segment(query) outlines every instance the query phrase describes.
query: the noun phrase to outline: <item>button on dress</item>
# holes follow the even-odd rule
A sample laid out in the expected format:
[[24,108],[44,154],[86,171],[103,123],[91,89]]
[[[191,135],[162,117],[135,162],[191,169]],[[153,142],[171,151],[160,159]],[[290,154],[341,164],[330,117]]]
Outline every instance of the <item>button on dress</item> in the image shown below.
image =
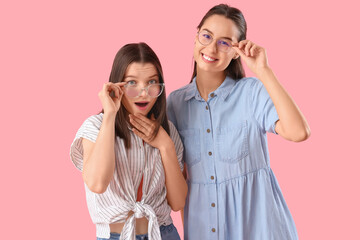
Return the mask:
[[171,93],[168,98],[167,105],[168,118],[172,121],[178,130],[184,145],[184,160],[187,165],[188,173],[188,193],[184,213],[184,240],[212,239],[277,240],[298,239],[294,222],[282,194],[278,183],[271,169],[267,141],[267,132],[275,133],[275,123],[279,118],[273,103],[261,81],[255,78],[244,78],[236,81],[227,76],[223,83],[214,91],[210,93],[206,102],[200,95],[196,85],[196,78],[189,84]]

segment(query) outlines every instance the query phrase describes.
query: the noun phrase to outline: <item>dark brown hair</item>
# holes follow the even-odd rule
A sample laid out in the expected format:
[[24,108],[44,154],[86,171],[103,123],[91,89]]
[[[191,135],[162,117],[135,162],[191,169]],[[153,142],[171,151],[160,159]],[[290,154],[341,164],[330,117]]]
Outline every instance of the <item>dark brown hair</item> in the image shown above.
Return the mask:
[[[241,35],[238,38],[238,42],[246,39],[247,25],[244,17],[242,13],[239,9],[231,7],[226,4],[219,4],[210,9],[205,15],[197,27],[199,31],[204,23],[210,16],[215,15],[220,15],[225,17],[233,21],[237,27]],[[237,80],[245,77],[245,73],[242,65],[240,57],[236,59],[232,59],[230,63],[226,69],[225,68],[226,75],[230,76],[232,79]],[[197,75],[196,66],[196,62],[194,62],[194,68],[192,77],[191,81]]]
[[[145,43],[141,42],[137,43],[128,44],[122,47],[117,53],[115,57],[109,79],[109,82],[115,83],[123,81],[128,66],[132,63],[148,63],[152,64],[156,68],[158,75],[160,83],[164,83],[163,73],[161,65],[159,60],[155,52]],[[147,115],[148,119],[153,113],[155,118],[158,123],[158,127],[155,132],[153,138],[157,135],[160,125],[163,127],[166,132],[170,135],[169,127],[166,112],[166,94],[164,89],[160,96],[157,99],[154,105]],[[130,148],[131,147],[130,134],[126,117],[127,117],[127,111],[122,103],[120,108],[116,115],[115,126],[115,135],[123,139],[124,139],[125,147]],[[102,109],[102,113],[104,112]]]

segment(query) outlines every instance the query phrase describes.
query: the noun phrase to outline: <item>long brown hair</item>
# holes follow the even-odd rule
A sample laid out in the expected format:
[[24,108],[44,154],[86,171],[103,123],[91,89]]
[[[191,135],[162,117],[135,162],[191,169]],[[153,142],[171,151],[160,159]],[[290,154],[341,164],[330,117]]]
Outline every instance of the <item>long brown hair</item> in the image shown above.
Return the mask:
[[[205,15],[197,27],[200,30],[204,23],[210,16],[215,15],[220,15],[225,17],[233,21],[238,29],[240,33],[238,40],[238,42],[246,39],[247,25],[244,17],[242,13],[239,9],[232,7],[226,4],[219,4],[210,9]],[[226,69],[225,68],[226,75],[230,76],[232,79],[237,80],[245,77],[245,73],[242,65],[240,57],[236,59],[232,59],[230,63]],[[194,63],[194,68],[191,80],[197,75],[196,67],[197,67],[195,60]]]
[[[157,71],[160,83],[164,83],[163,73],[161,65],[159,60],[155,52],[145,43],[141,42],[137,43],[128,44],[122,47],[117,53],[115,57],[109,79],[109,82],[115,83],[124,81],[124,76],[126,72],[127,67],[132,63],[149,63],[153,64]],[[169,135],[170,135],[169,127],[166,112],[166,94],[164,89],[160,96],[157,99],[154,105],[147,115],[148,119],[153,113],[155,118],[158,123],[158,127],[154,133],[154,137],[157,135],[160,124]],[[116,115],[115,124],[115,134],[122,139],[124,139],[125,147],[130,148],[131,147],[130,134],[128,127],[127,120],[127,112],[122,103],[120,108]],[[103,109],[101,112],[104,113]]]

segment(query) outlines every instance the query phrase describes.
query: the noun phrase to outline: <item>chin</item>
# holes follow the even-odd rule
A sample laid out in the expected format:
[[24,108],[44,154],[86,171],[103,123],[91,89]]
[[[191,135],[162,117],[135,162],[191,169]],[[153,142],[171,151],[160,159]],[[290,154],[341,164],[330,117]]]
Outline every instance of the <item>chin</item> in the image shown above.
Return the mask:
[[215,66],[210,66],[198,65],[198,68],[202,71],[208,72],[212,72],[215,73],[225,71]]
[[142,115],[147,116],[147,114],[151,111],[136,111],[135,113],[141,114]]

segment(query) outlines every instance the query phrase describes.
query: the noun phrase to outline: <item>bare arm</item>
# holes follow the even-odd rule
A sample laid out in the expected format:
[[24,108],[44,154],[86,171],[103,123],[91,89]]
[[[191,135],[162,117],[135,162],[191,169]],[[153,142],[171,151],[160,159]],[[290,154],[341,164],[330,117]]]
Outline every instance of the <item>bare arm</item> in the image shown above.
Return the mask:
[[279,117],[279,119],[276,124],[275,130],[279,135],[288,140],[297,142],[306,140],[310,135],[310,129],[304,116],[294,101],[277,79],[267,62],[267,58],[265,49],[255,44],[248,40],[244,40],[239,42],[238,46],[232,47],[247,65],[263,83],[273,102]]
[[[126,83],[106,83],[98,94],[104,110],[104,113],[101,127],[95,143],[85,139],[82,140],[83,148],[83,161],[84,161],[82,174],[84,182],[92,192],[99,193],[105,192],[113,176],[115,165],[115,150],[114,146],[115,142],[115,122],[116,114],[119,109],[121,102],[122,92],[120,87]],[[114,97],[109,96],[111,91],[115,93]]]
[[156,136],[152,138],[152,135],[156,126],[154,119],[149,119],[139,114],[134,115],[130,115],[130,121],[134,127],[133,132],[140,137],[146,142],[154,147],[158,148],[160,151],[162,161],[165,173],[165,181],[167,192],[167,199],[169,204],[173,211],[177,211],[181,210],[184,206],[187,193],[187,185],[179,165],[173,141],[163,128],[160,126],[159,130]]
[[298,107],[294,101],[277,79],[274,74],[270,68],[265,68],[257,74],[258,78],[262,81],[271,98],[273,102],[279,117],[279,121],[277,121],[276,125],[275,130],[278,134],[288,140],[298,142],[306,140],[310,135],[310,129],[305,118]]
[[[184,167],[183,174],[185,181],[187,178],[187,168],[186,163],[184,163]],[[181,216],[183,225],[184,227],[184,208],[182,208],[181,211]]]
[[187,190],[187,185],[183,175],[182,174],[175,151],[175,147],[173,142],[170,138],[169,144],[165,145],[159,149],[161,154],[163,164],[165,172],[165,181],[167,192],[167,199],[173,211],[178,211],[182,209],[185,205],[185,201],[188,189]]
[[84,152],[84,157],[83,155],[84,162],[82,175],[84,181],[90,190],[96,193],[102,193],[106,191],[107,187],[113,176],[114,171],[115,167],[115,154],[114,150],[115,132],[114,128],[115,124],[115,114],[110,115],[104,114],[102,124],[97,138],[95,143],[92,142],[86,139],[82,141]]

